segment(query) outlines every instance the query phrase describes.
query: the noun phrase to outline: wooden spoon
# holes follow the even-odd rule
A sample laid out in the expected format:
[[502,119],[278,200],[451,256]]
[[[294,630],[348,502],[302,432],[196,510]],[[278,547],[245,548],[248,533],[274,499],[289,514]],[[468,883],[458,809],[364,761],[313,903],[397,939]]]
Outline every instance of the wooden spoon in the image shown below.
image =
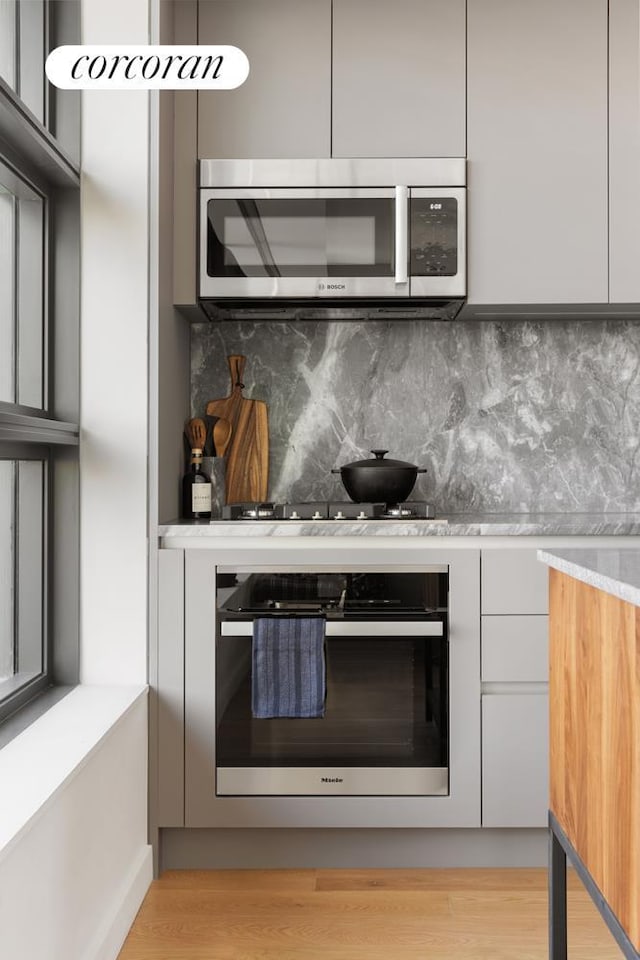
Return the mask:
[[185,433],[192,450],[197,448],[204,451],[206,437],[206,427],[204,421],[200,418],[192,418],[185,423]]
[[227,450],[231,438],[232,430],[232,426],[230,422],[223,418],[219,418],[213,428],[213,441],[216,457],[223,457]]

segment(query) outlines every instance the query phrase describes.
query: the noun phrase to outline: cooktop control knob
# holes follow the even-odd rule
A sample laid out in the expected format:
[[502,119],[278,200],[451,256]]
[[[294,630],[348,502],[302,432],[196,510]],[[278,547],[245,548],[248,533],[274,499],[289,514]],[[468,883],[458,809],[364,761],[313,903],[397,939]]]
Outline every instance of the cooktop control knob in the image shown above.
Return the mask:
[[290,519],[294,519],[295,520],[300,519],[299,515],[298,515],[297,511],[293,510],[290,515]]
[[316,510],[312,517],[313,520],[318,520],[322,519],[322,516],[319,511]]
[[338,520],[345,519],[345,517],[342,511],[338,511],[336,515],[335,514],[335,519]]
[[362,520],[367,519],[367,516],[365,512],[363,511],[362,511],[358,514],[357,518]]

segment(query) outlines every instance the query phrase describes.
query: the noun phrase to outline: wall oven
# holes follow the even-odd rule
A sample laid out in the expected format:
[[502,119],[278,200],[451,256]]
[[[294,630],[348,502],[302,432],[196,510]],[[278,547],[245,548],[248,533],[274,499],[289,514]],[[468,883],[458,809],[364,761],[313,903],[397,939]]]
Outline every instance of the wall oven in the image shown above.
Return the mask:
[[[211,550],[198,548],[209,541],[185,538],[184,549],[161,550],[162,621],[174,625],[161,649],[166,683],[173,683],[174,698],[163,706],[159,721],[164,730],[180,729],[163,753],[162,794],[171,799],[171,821],[165,811],[164,822],[193,827],[471,827],[480,825],[480,550],[456,547],[450,538],[402,537],[260,537],[248,534],[221,536]],[[323,619],[326,682],[323,717],[252,717],[252,654],[254,625],[258,620],[270,627],[272,615],[308,621]],[[180,647],[169,639],[177,629],[184,632],[183,667]],[[169,603],[183,583],[184,606]]]
[[439,310],[445,316],[454,317],[466,294],[466,180],[464,159],[388,160],[382,159],[268,160],[200,160],[200,264],[199,296],[204,310],[259,305],[264,309],[364,305]]
[[[449,789],[448,571],[446,565],[430,565],[419,572],[361,571],[227,571],[219,574],[217,595],[219,630],[216,639],[216,795],[221,796],[448,796]],[[290,630],[292,623],[313,628],[320,676],[311,679],[322,688],[323,702],[316,716],[303,716],[304,694],[310,680],[307,647],[303,657]],[[279,694],[282,683],[287,685],[287,699],[270,700],[267,717],[256,713],[256,689]],[[273,657],[256,658],[256,626],[267,623]]]

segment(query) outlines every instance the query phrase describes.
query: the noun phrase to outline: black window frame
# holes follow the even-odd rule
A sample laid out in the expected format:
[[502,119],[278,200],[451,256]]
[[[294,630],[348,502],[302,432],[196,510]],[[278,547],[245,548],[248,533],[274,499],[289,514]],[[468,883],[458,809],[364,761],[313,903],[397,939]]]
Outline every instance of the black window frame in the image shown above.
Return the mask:
[[[80,175],[79,160],[80,126],[80,96],[78,92],[59,91],[46,83],[43,52],[63,43],[79,43],[80,0],[43,0],[42,35],[30,34],[32,49],[17,49],[16,60],[21,71],[30,55],[42,59],[42,109],[37,117],[20,98],[20,85],[16,91],[0,76],[0,181],[8,169],[44,199],[42,287],[42,393],[40,406],[30,406],[5,400],[0,401],[0,460],[43,462],[41,552],[41,636],[29,638],[33,646],[42,645],[42,667],[35,676],[24,676],[24,683],[4,683],[0,699],[0,722],[7,721],[0,732],[1,743],[14,717],[35,718],[34,698],[40,699],[45,707],[51,700],[51,691],[65,692],[79,681],[79,336]],[[21,37],[20,25],[34,15],[28,0],[19,0],[16,7],[16,36]],[[19,571],[14,560],[14,596]],[[14,645],[19,642],[19,632],[14,623]]]

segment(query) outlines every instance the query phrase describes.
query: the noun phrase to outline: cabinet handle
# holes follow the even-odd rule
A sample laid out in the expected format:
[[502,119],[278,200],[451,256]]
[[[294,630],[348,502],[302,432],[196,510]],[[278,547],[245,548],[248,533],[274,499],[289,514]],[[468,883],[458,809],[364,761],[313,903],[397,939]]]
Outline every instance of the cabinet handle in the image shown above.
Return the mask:
[[395,185],[395,284],[404,284],[408,282],[408,246],[407,242],[408,222],[408,187],[403,185]]

